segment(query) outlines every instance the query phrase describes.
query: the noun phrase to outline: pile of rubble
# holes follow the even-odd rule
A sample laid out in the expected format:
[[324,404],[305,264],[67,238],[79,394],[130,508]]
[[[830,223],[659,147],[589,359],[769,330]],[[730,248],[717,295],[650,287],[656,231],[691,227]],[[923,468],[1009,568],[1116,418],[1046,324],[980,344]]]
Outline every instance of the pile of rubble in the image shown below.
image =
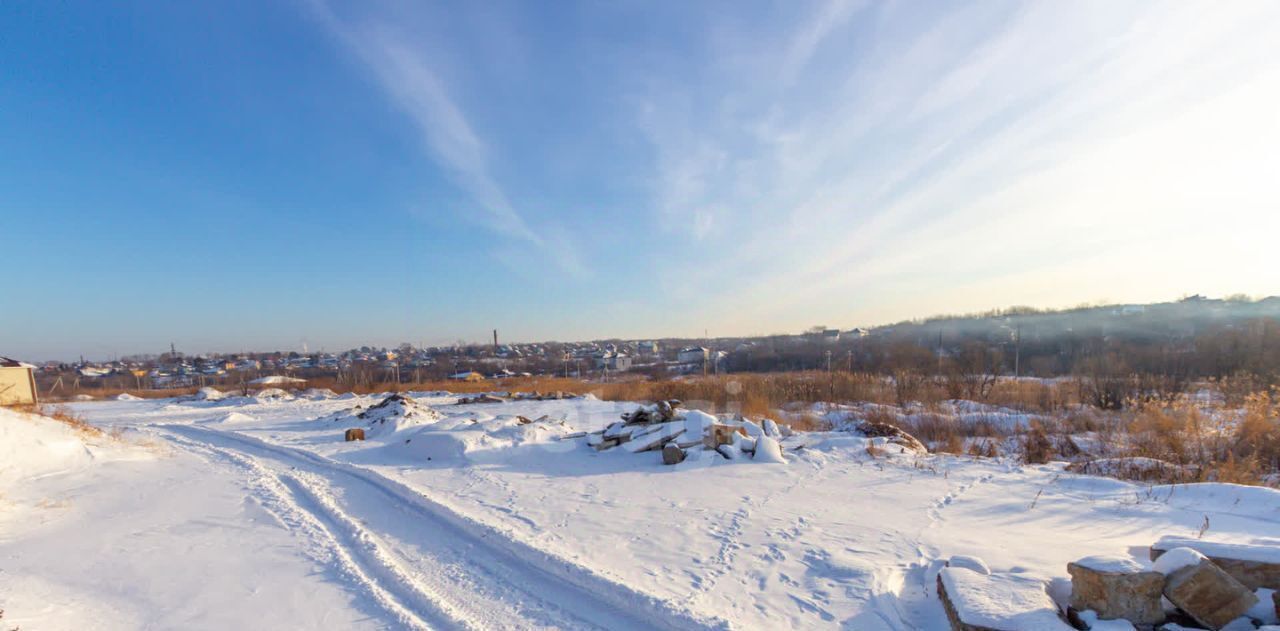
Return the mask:
[[620,420],[599,431],[568,434],[561,439],[585,438],[588,445],[599,451],[620,448],[632,453],[661,451],[664,464],[673,465],[684,461],[691,450],[714,452],[729,460],[747,457],[764,462],[783,462],[781,441],[794,434],[788,426],[766,419],[758,424],[749,420],[723,421],[712,415],[696,410],[680,410],[680,400],[664,400],[623,414]]
[[499,403],[511,401],[537,401],[560,400],[581,398],[581,395],[563,391],[541,392],[536,391],[532,392],[518,392],[502,395],[491,393],[483,393],[472,396],[461,396],[456,402],[460,405],[486,403]]
[[439,421],[442,417],[437,411],[405,395],[393,393],[366,409],[360,405],[322,417],[317,420],[347,425],[364,425],[358,432],[344,431],[344,440],[364,440],[367,434],[369,438],[389,435],[405,428],[432,423]]
[[1072,591],[1065,612],[1047,595],[1045,582],[1012,573],[991,573],[982,562],[957,556],[938,574],[937,587],[953,631],[1006,631],[1020,629],[1127,629],[1177,631],[1196,629],[1227,630],[1280,629],[1280,596],[1280,547],[1208,542],[1198,539],[1164,537],[1150,548],[1151,567],[1126,557],[1090,556],[1068,564]]

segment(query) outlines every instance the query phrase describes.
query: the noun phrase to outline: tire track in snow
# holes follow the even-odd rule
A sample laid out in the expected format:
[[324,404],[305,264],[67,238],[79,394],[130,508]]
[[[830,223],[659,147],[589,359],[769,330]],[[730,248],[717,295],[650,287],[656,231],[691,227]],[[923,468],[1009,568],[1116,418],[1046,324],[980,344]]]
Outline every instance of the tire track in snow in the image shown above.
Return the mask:
[[[249,460],[281,480],[301,511],[315,511],[336,530],[350,529],[352,536],[334,538],[347,556],[356,557],[362,547],[367,551],[358,558],[366,563],[364,574],[374,587],[389,591],[386,583],[394,583],[391,600],[430,624],[483,628],[519,626],[620,629],[679,629],[725,627],[724,621],[700,619],[657,598],[639,593],[580,566],[517,541],[488,525],[465,518],[407,486],[366,468],[330,460],[303,450],[268,443],[254,437],[184,425],[157,426],[178,442],[186,438],[205,447]],[[439,559],[404,559],[414,546],[393,546],[338,507],[374,503],[379,510],[364,515],[372,521],[391,513],[409,518],[419,537],[430,538],[429,548],[454,550],[452,557],[445,555],[446,567],[440,567]],[[511,615],[513,606],[515,618],[494,619],[492,607]],[[351,492],[339,501],[331,487]]]
[[285,476],[273,473],[256,460],[238,453],[167,434],[169,440],[188,450],[200,452],[214,458],[221,458],[244,470],[249,474],[258,499],[293,531],[301,531],[309,541],[323,549],[323,555],[312,550],[310,555],[318,561],[327,563],[369,597],[395,621],[407,628],[428,629],[441,624],[431,625],[405,602],[413,603],[417,598],[395,593],[398,586],[392,583],[390,590],[374,577],[379,573],[371,569],[367,559],[358,554],[359,548],[343,543],[341,535],[350,533],[336,527],[332,520],[327,520],[303,507],[297,499],[298,487]]

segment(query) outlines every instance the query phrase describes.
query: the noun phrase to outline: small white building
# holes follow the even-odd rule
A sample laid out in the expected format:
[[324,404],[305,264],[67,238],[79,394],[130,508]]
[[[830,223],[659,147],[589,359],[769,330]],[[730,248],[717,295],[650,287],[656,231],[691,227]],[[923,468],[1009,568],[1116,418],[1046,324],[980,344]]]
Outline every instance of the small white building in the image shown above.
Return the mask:
[[34,377],[34,366],[15,360],[0,356],[0,405],[35,405],[38,401],[37,389]]
[[632,363],[632,358],[626,354],[615,352],[606,352],[597,358],[597,367],[617,372],[624,372],[630,370]]

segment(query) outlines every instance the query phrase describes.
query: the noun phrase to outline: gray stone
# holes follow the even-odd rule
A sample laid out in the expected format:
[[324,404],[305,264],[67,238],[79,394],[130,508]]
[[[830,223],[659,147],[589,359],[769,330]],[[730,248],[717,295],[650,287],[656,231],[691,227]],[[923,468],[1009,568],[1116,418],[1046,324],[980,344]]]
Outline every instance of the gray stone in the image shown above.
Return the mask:
[[1173,604],[1203,625],[1211,629],[1219,629],[1243,615],[1259,601],[1254,593],[1206,558],[1197,564],[1181,567],[1169,573],[1163,591],[1164,596]]
[[678,464],[684,461],[686,456],[685,451],[673,443],[667,442],[662,449],[663,462],[667,465],[673,465]]
[[1161,599],[1165,578],[1161,573],[1142,569],[1139,565],[1128,559],[1121,558],[1089,557],[1067,565],[1072,584],[1071,606],[1078,611],[1093,610],[1103,620],[1125,619],[1135,624],[1158,624],[1165,619]]

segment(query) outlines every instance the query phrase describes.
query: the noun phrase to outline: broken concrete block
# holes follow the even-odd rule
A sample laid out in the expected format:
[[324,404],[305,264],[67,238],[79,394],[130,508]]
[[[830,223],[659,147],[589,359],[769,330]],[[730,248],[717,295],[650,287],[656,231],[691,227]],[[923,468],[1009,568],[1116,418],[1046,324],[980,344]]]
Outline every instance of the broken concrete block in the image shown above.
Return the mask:
[[1165,582],[1164,574],[1146,569],[1132,560],[1124,557],[1090,556],[1068,564],[1067,568],[1072,582],[1071,607],[1079,611],[1092,610],[1103,620],[1125,619],[1135,624],[1153,625],[1164,621],[1165,617],[1161,603],[1161,598]]
[[636,453],[658,449],[684,433],[686,429],[684,423],[677,422],[673,423],[665,423],[653,426],[651,430],[641,433],[633,433],[625,448],[632,453]]
[[728,460],[733,460],[738,458],[742,455],[740,449],[733,443],[716,446],[715,450]]
[[737,428],[726,424],[715,423],[705,427],[704,440],[704,446],[709,449],[715,449],[720,446],[733,444],[734,440],[734,436],[737,432]]
[[678,464],[684,461],[686,457],[685,451],[673,443],[669,442],[663,446],[662,451],[663,462],[667,465],[673,465]]
[[345,431],[344,437],[346,442],[356,441],[358,440],[362,441],[365,440],[365,431],[361,428],[350,428]]
[[1153,561],[1157,559],[1167,551],[1181,546],[1195,550],[1210,559],[1220,568],[1252,591],[1261,588],[1280,589],[1280,547],[1243,544],[1226,543],[1172,536],[1164,536],[1150,547],[1150,554]]
[[596,450],[601,451],[617,446],[619,443],[619,438],[605,438],[602,433],[594,433],[587,435],[587,444]]
[[953,631],[1018,631],[1023,630],[1050,631],[1067,631],[1073,628],[1063,620],[1055,603],[1048,595],[1043,581],[1018,574],[998,574],[984,575],[965,568],[947,567],[938,572],[937,589]]
[[[1163,594],[1169,601],[1203,625],[1211,629],[1220,629],[1243,615],[1256,604],[1258,599],[1253,592],[1213,563],[1188,548],[1173,548],[1166,555],[1186,551],[1199,556],[1198,562],[1184,564],[1181,560],[1156,566],[1167,574]],[[1189,560],[1195,557],[1185,555]]]

